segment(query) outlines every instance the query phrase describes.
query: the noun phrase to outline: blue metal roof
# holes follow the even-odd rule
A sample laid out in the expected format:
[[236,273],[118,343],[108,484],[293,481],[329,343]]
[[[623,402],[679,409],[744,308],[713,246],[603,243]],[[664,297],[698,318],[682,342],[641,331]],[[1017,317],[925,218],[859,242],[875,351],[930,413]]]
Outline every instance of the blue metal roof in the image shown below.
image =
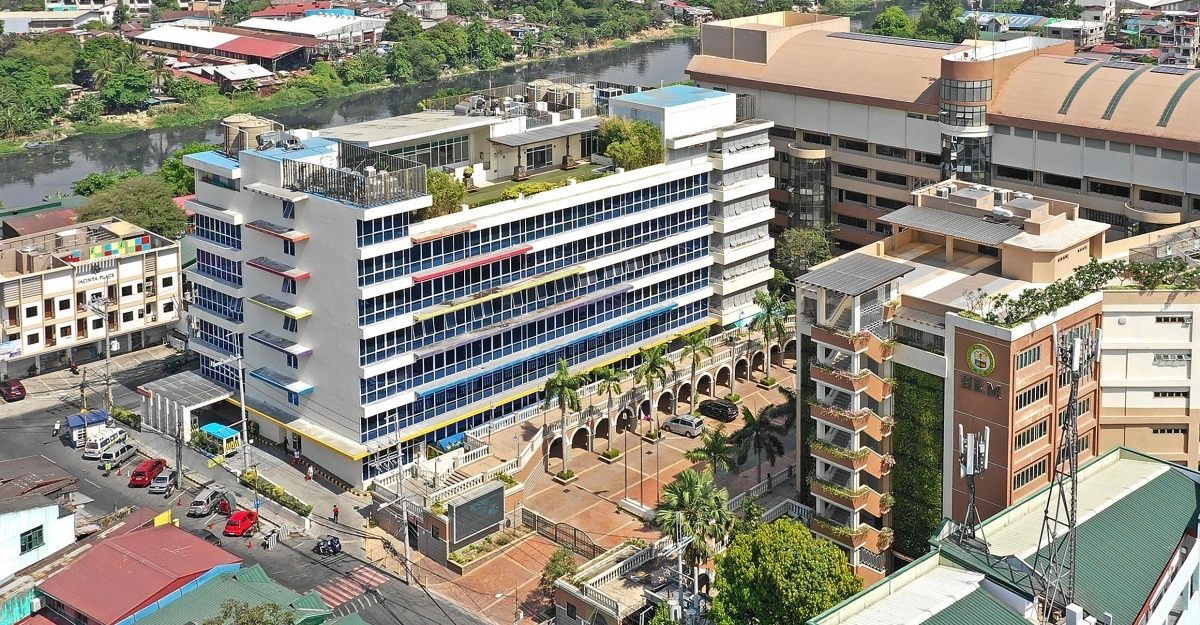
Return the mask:
[[99,409],[80,414],[72,415],[67,418],[67,422],[68,428],[78,428],[105,422],[109,420],[109,415],[108,411]]
[[260,151],[254,150],[255,155],[279,161],[286,159],[295,160],[307,157],[323,155],[331,152],[331,147],[336,148],[337,142],[326,138],[317,137],[301,141],[302,149],[294,150],[288,150],[278,147]]
[[236,159],[230,158],[223,153],[218,151],[203,152],[190,154],[186,156],[209,165],[226,169],[235,169],[239,167],[239,163]]
[[623,102],[640,104],[666,108],[675,107],[710,100],[733,97],[730,93],[685,85],[674,85],[663,88],[647,90],[637,93],[623,95],[612,98],[609,102]]
[[968,18],[978,15],[985,18],[998,17],[1007,17],[1011,29],[1022,29],[1035,27],[1048,19],[1043,16],[1027,14],[988,12],[966,11],[963,15]]
[[232,438],[236,438],[240,436],[239,432],[233,428],[219,423],[210,423],[199,428],[204,432],[218,439],[222,440]]

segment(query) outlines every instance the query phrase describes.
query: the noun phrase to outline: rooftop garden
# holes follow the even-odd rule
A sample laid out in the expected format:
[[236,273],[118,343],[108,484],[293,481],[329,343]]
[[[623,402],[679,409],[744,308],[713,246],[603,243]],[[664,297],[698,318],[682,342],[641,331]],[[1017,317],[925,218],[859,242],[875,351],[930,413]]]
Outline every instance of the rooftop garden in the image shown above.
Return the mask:
[[1178,257],[1167,257],[1148,263],[1121,260],[1102,262],[1094,258],[1087,264],[1077,268],[1071,276],[1056,281],[1042,288],[1026,289],[1015,298],[1003,293],[992,296],[987,295],[980,290],[968,295],[969,309],[959,314],[964,317],[979,320],[995,326],[1009,328],[1052,313],[1091,294],[1105,289],[1170,290],[1200,290],[1200,268],[1190,266],[1185,259]]
[[479,188],[475,191],[468,194],[463,202],[474,208],[498,202],[516,198],[520,195],[528,196],[567,185],[569,179],[575,178],[579,183],[604,176],[599,170],[603,167],[595,164],[586,164],[577,168],[569,170],[557,169],[533,175],[523,181],[510,181],[500,182]]

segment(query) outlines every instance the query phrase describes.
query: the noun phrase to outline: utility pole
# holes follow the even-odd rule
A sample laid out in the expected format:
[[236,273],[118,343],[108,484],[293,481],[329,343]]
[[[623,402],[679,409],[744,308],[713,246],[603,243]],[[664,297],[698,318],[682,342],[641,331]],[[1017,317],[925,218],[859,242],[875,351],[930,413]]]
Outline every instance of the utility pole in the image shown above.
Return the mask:
[[243,474],[247,474],[250,469],[250,442],[248,436],[248,423],[245,396],[245,389],[246,379],[244,365],[244,357],[239,354],[235,354],[213,364],[214,368],[218,366],[222,366],[236,361],[238,372],[238,384],[241,426],[242,433],[241,450],[243,462]]
[[111,341],[110,337],[111,325],[107,308],[112,304],[112,300],[107,296],[109,279],[104,280],[105,296],[94,296],[89,302],[88,307],[89,311],[103,318],[105,331],[104,337],[105,349],[105,391],[107,406],[107,410],[111,413],[113,406],[110,369],[111,363]]
[[176,477],[175,488],[180,488],[184,480],[183,449],[183,415],[178,413],[176,415],[175,442],[175,459]]
[[86,394],[87,384],[86,380],[87,374],[87,370],[85,367],[82,371],[82,377],[80,387],[80,406],[82,412],[87,412],[87,407]]

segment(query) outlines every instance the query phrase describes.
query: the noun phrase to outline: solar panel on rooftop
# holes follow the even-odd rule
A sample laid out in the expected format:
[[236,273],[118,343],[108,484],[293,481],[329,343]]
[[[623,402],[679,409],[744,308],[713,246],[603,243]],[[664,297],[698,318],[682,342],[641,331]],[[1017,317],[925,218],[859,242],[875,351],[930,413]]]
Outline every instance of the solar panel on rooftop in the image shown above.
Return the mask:
[[1089,65],[1099,61],[1099,59],[1087,57],[1072,57],[1074,58],[1067,59],[1066,63],[1070,64],[1085,65]]
[[1185,75],[1189,74],[1191,70],[1185,67],[1159,66],[1151,70],[1152,73],[1158,73],[1178,75]]
[[1104,63],[1102,67],[1130,70],[1135,70],[1142,69],[1146,65],[1141,63],[1118,61],[1110,61],[1105,63]]

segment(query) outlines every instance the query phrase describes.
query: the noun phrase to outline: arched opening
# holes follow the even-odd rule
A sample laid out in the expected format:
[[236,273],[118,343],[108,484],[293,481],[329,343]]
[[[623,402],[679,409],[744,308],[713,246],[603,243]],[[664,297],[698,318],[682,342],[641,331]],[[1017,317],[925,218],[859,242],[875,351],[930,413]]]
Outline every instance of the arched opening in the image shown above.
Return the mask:
[[[635,418],[643,418],[651,414],[651,404],[649,400],[643,400],[639,406],[638,414]],[[634,425],[635,429],[640,430],[640,426]]]
[[627,409],[623,409],[617,419],[617,425],[616,430],[618,434],[622,434],[634,428],[635,426],[631,412]]
[[608,444],[611,444],[612,430],[610,418],[605,418],[598,421],[595,426],[594,438],[604,438]]
[[658,412],[662,415],[672,415],[674,406],[673,404],[674,396],[671,391],[664,391],[659,397],[657,404]]
[[699,377],[697,381],[697,391],[701,400],[706,396],[710,398],[714,396],[712,385],[712,377],[706,374]]
[[724,367],[719,368],[716,375],[716,383],[718,387],[723,387],[728,388],[731,393],[732,389],[731,368],[722,366]]
[[735,379],[740,380],[744,380],[748,379],[747,366],[747,360],[743,359],[739,359],[735,366]]
[[783,348],[783,355],[782,357],[784,366],[795,368],[797,362],[796,343],[795,339],[792,339],[785,342]]
[[580,428],[574,432],[571,438],[571,447],[574,449],[590,450],[590,434],[587,428]]
[[557,437],[552,440],[548,448],[547,455],[548,457],[561,459],[563,458],[562,441],[562,437]]
[[678,412],[681,413],[690,412],[694,410],[694,406],[691,406],[692,392],[690,382],[685,382],[680,385],[678,389],[678,395],[679,399]]
[[766,371],[763,367],[764,359],[764,355],[762,351],[755,351],[752,357],[752,361],[753,365],[752,369],[759,371]]

